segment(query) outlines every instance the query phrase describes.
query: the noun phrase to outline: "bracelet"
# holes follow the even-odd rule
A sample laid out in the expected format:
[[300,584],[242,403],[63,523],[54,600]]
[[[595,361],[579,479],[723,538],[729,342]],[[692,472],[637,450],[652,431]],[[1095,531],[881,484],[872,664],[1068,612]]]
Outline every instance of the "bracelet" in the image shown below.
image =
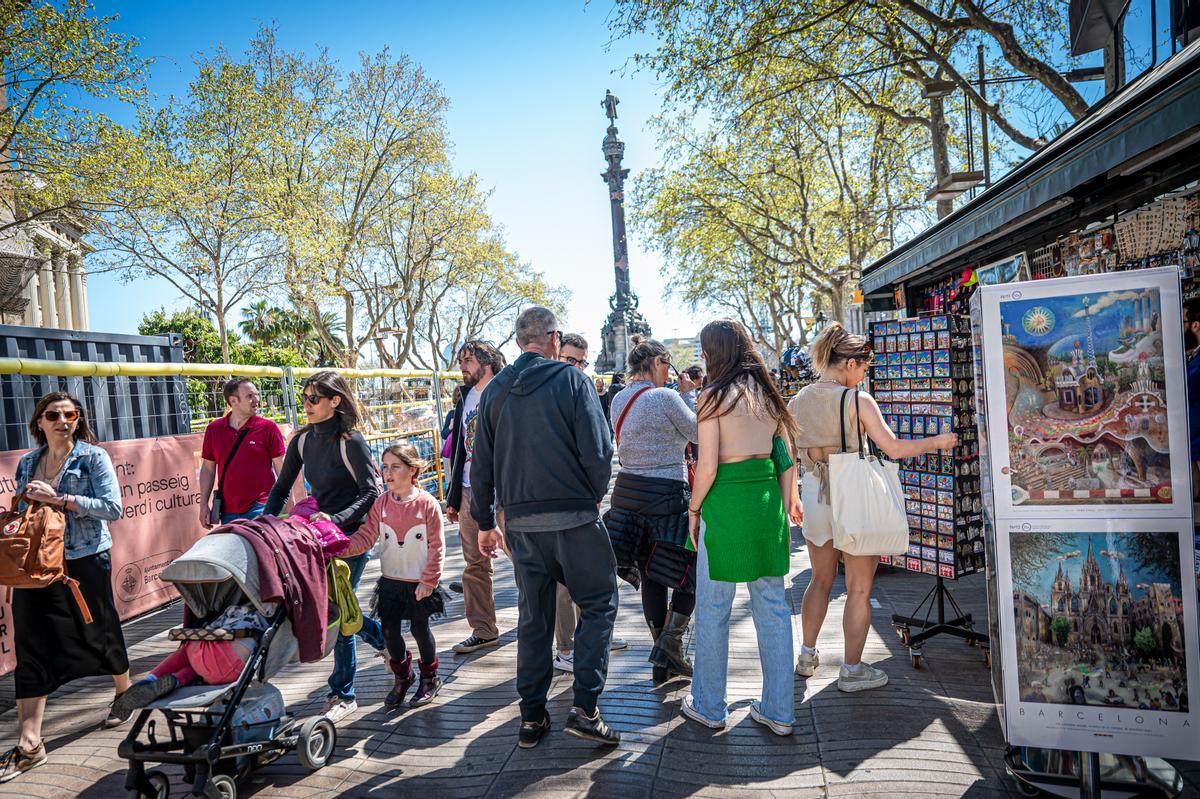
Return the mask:
[[68,496],[64,493],[59,493],[55,499],[61,502],[60,508],[65,509],[67,505],[68,501]]
[[697,515],[701,513],[701,509],[692,509],[690,506],[688,509],[688,513],[691,514],[697,514]]

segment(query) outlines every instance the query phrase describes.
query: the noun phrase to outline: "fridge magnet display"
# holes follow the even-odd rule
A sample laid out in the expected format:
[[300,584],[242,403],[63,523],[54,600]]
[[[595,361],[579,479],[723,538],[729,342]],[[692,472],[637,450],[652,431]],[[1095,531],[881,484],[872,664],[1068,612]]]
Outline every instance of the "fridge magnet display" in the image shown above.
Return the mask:
[[1009,744],[1193,759],[1200,756],[1200,747],[1195,706],[1200,652],[1197,648],[1197,599],[1193,568],[1193,537],[1189,520],[1155,519],[1094,520],[1081,526],[1078,520],[1009,521],[997,531],[999,613],[1006,668],[1003,678]]
[[977,268],[975,272],[978,282],[981,286],[1003,284],[1030,280],[1030,275],[1025,254],[1021,253],[1014,256]]
[[1103,515],[1183,515],[1189,512],[1186,493],[1175,488],[1188,485],[1186,407],[1177,398],[1184,396],[1178,271],[1157,268],[1124,275],[1087,276],[983,288],[980,293],[983,318],[983,345],[992,441],[1000,443],[992,453],[998,517],[1049,518],[1066,510]]

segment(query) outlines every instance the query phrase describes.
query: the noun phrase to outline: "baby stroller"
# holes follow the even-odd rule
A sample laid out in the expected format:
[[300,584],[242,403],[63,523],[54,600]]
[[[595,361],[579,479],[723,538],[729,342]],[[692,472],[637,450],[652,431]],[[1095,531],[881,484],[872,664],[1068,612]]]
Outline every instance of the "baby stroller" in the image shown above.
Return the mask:
[[[302,765],[315,771],[328,763],[336,744],[336,728],[324,715],[300,721],[285,711],[281,694],[268,680],[287,664],[298,659],[298,643],[282,605],[263,601],[259,590],[259,569],[252,545],[238,534],[210,533],[162,571],[162,579],[175,585],[187,606],[199,621],[209,620],[230,606],[250,602],[269,622],[236,682],[224,685],[196,685],[181,687],[140,710],[131,731],[118,747],[119,756],[127,760],[126,788],[130,797],[168,798],[171,789],[166,773],[146,770],[145,763],[181,764],[192,795],[221,799],[236,799],[238,783],[252,771],[294,749]],[[324,654],[332,649],[337,635],[337,605],[331,605]],[[166,718],[168,738],[160,737],[153,711],[158,711]]]

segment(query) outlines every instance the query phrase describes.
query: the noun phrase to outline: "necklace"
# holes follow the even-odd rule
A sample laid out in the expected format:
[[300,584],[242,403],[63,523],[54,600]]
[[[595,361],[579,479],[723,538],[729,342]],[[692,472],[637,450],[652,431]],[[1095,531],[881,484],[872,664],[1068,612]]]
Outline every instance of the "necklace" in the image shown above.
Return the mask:
[[39,470],[44,478],[48,481],[52,480],[59,472],[65,464],[66,460],[69,459],[72,450],[68,450],[66,454],[61,458],[57,462],[53,467],[49,466],[50,462],[48,457],[51,451],[48,448],[39,461]]

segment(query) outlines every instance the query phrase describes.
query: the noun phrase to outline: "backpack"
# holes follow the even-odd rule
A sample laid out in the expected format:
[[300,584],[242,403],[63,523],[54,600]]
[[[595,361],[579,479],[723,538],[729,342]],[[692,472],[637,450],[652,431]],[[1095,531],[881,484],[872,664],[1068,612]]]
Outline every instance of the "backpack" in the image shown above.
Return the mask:
[[[339,442],[342,461],[353,480],[357,483],[357,474],[348,456],[347,443],[344,437],[339,436]],[[383,489],[383,480],[377,465],[371,462],[373,482],[378,490],[382,493]],[[303,452],[305,440],[309,432],[306,430],[300,434],[297,443],[297,450],[302,462],[304,458]]]
[[24,494],[13,496],[10,510],[0,514],[0,584],[8,587],[9,597],[13,588],[44,588],[59,582],[65,583],[71,591],[85,622],[90,624],[93,620],[77,580],[68,577],[65,556],[66,515],[62,509],[39,503],[28,502],[24,510],[17,510]]

